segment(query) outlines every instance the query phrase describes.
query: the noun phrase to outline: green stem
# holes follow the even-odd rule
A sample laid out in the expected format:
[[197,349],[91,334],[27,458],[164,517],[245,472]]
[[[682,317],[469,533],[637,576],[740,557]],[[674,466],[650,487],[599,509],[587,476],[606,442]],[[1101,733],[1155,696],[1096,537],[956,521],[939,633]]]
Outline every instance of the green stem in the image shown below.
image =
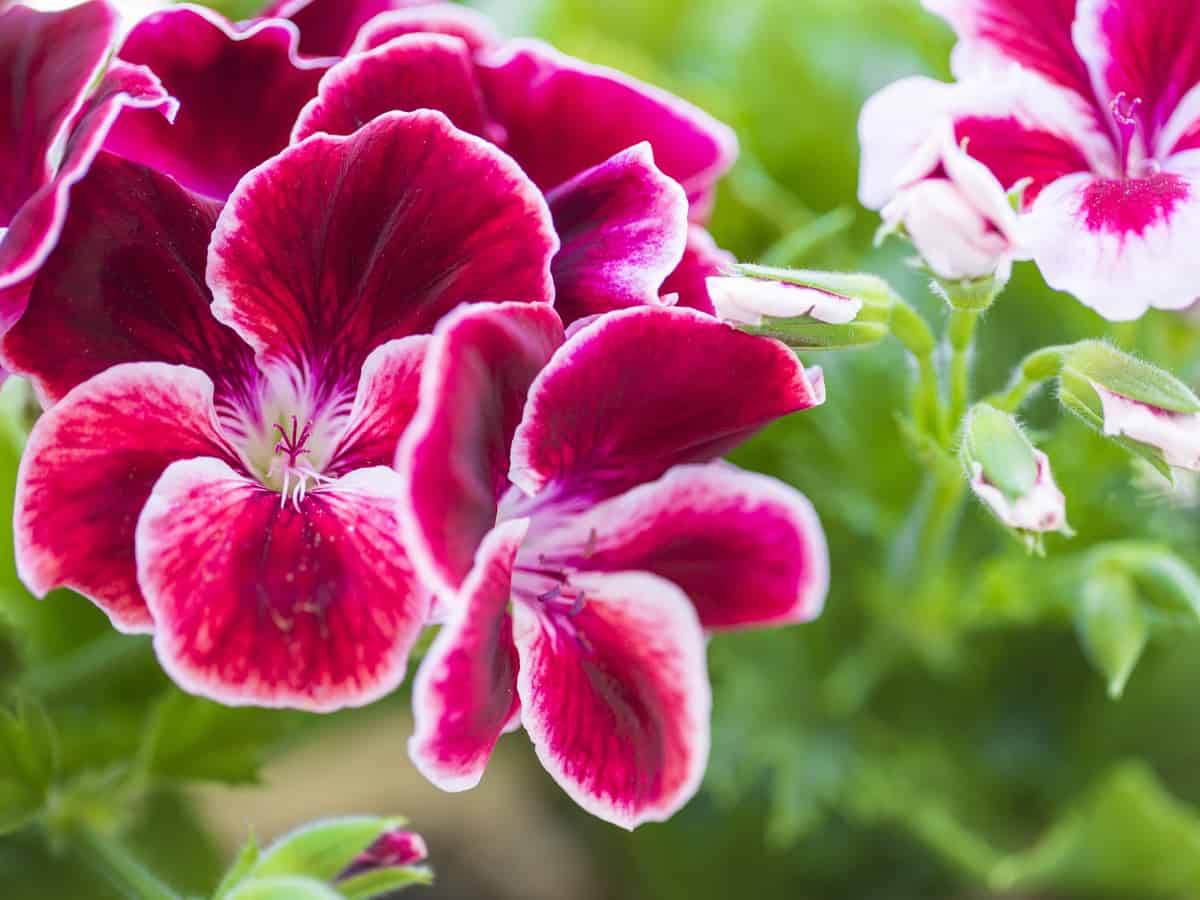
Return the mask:
[[911,306],[899,299],[892,309],[891,330],[917,362],[920,381],[913,397],[913,418],[920,430],[944,442],[945,436],[940,392],[934,355],[936,340],[926,321]]
[[1025,358],[1016,369],[1008,387],[1003,391],[990,395],[986,400],[992,405],[1006,412],[1016,412],[1038,387],[1046,381],[1056,377],[1061,369],[1063,352],[1068,348],[1060,346],[1051,346],[1036,351]]
[[950,368],[950,397],[949,422],[951,430],[957,430],[969,403],[971,356],[977,324],[980,314],[976,309],[951,309],[949,324],[947,332],[952,352]]
[[72,833],[72,844],[78,853],[95,870],[102,875],[121,893],[130,900],[180,900],[180,896],[161,881],[139,861],[119,842],[90,828],[83,828]]

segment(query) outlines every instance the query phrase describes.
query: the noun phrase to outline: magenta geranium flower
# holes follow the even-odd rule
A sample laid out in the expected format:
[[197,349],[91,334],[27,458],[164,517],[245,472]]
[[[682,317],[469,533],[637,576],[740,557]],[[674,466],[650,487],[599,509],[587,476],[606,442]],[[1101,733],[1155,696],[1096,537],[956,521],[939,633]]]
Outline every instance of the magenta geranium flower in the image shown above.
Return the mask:
[[0,9],[0,167],[5,175],[0,182],[0,334],[23,313],[31,279],[54,247],[66,216],[71,189],[86,173],[121,108],[141,108],[154,118],[174,116],[175,106],[153,74],[143,67],[107,62],[117,30],[117,13],[105,2],[88,2],[58,13],[41,13],[19,4]]
[[779,416],[823,402],[820,370],[807,371],[782,344],[746,335],[693,310],[647,307],[618,311],[577,327],[566,341],[559,318],[546,306],[504,304],[464,307],[438,325],[425,363],[419,409],[398,453],[397,467],[406,486],[404,524],[414,565],[446,602],[446,622],[414,681],[416,728],[409,750],[420,771],[444,789],[461,790],[477,783],[500,733],[524,725],[544,766],[570,795],[592,813],[627,827],[671,816],[695,791],[707,760],[710,694],[705,667],[705,631],[805,621],[819,613],[827,586],[826,550],[820,525],[805,498],[779,482],[712,461]]
[[1189,305],[1200,293],[1200,255],[1193,250],[1200,237],[1200,19],[1191,0],[925,0],[927,6],[948,18],[961,38],[953,60],[960,82],[952,86],[921,78],[903,80],[875,96],[864,111],[861,127],[864,155],[861,200],[878,209],[893,198],[902,174],[932,132],[949,118],[956,138],[1008,188],[1030,178],[1024,197],[1024,241],[1051,286],[1070,292],[1111,320],[1133,319],[1152,307],[1173,309]]
[[385,111],[430,108],[442,110],[460,127],[492,141],[513,157],[546,194],[563,247],[554,264],[558,309],[565,322],[618,308],[662,302],[663,284],[681,264],[689,247],[689,216],[699,222],[707,215],[716,183],[736,156],[736,142],[729,129],[686,102],[614,71],[582,63],[535,41],[497,42],[474,19],[433,9],[403,10],[379,16],[361,31],[353,53],[325,74],[318,95],[301,113],[294,134],[297,140],[314,133],[346,134]]
[[2,342],[5,364],[30,378],[50,408],[35,426],[20,469],[16,501],[16,564],[35,594],[66,585],[90,597],[124,631],[152,631],[162,665],[183,687],[225,702],[327,709],[366,702],[393,688],[403,677],[407,654],[429,613],[429,594],[416,579],[399,532],[400,478],[391,467],[397,442],[417,403],[417,376],[431,327],[462,301],[512,299],[546,302],[553,296],[548,266],[557,244],[542,195],[506,155],[452,127],[439,112],[384,115],[350,137],[317,136],[291,148],[245,177],[223,210],[151,169],[103,153],[79,187],[60,242],[35,281],[28,312]]

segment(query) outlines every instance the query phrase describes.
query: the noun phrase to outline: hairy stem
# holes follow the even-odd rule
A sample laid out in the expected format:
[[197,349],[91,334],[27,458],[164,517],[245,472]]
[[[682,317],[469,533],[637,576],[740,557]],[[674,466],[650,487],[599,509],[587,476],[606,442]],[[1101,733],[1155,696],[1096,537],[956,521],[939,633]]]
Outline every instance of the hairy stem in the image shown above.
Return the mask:
[[72,845],[78,854],[96,871],[104,877],[121,893],[132,900],[180,900],[180,896],[166,885],[140,862],[118,841],[91,828],[82,828],[71,833]]

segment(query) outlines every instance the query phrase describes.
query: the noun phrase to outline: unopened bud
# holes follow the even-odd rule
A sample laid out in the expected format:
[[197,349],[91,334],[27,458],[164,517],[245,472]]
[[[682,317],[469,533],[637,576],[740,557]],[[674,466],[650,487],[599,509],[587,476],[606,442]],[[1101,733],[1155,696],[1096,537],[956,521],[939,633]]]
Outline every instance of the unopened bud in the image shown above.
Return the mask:
[[718,317],[752,334],[775,338],[797,349],[839,349],[874,344],[886,336],[895,295],[882,279],[868,275],[777,269],[754,266],[741,266],[742,275],[708,278],[708,289]]
[[1169,373],[1099,341],[1085,341],[1067,351],[1060,377],[1060,399],[1064,406],[1100,432],[1145,457],[1162,469],[1171,465],[1200,472],[1200,398],[1182,382]]
[[1033,446],[1013,417],[987,404],[979,404],[970,411],[966,421],[961,452],[972,490],[1000,521],[1023,537],[1032,549],[1040,549],[1041,534],[1059,532],[1069,536],[1073,533],[1067,523],[1064,495],[1055,483],[1047,456]]

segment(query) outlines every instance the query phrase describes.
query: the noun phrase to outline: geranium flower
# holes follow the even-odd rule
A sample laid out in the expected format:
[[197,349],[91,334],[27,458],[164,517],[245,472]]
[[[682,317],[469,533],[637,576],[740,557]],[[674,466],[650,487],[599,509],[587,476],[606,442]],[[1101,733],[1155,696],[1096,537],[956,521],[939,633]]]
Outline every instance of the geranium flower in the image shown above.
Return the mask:
[[896,177],[931,131],[949,118],[958,142],[966,141],[970,156],[986,165],[1007,189],[1030,178],[1024,197],[1024,240],[1050,286],[1070,292],[1111,320],[1133,319],[1150,307],[1173,309],[1189,305],[1200,293],[1200,255],[1193,252],[1200,228],[1200,23],[1191,0],[926,0],[927,6],[947,17],[961,38],[953,59],[960,82],[951,86],[919,77],[898,82],[877,95],[864,110],[860,128],[864,157],[860,196],[866,206],[879,209],[895,196]]
[[183,687],[221,701],[322,710],[368,702],[394,687],[403,677],[407,653],[430,612],[428,592],[417,582],[399,535],[400,478],[389,465],[416,402],[417,376],[430,328],[460,301],[512,298],[551,301],[549,263],[557,245],[542,196],[506,155],[452,127],[439,112],[382,116],[351,137],[315,136],[267,162],[244,178],[223,210],[151,169],[104,154],[80,185],[60,243],[36,280],[27,314],[2,342],[5,364],[30,378],[50,407],[31,434],[18,479],[15,528],[18,572],[36,594],[66,585],[90,597],[122,631],[152,632],[162,666]]
[[106,65],[117,31],[117,15],[109,4],[94,0],[57,13],[42,13],[18,4],[0,10],[0,150],[4,178],[0,185],[0,334],[23,313],[31,279],[56,244],[66,215],[72,187],[85,175],[121,108],[143,108],[154,118],[173,117],[176,107],[153,74],[146,68],[119,63]]
[[586,810],[625,827],[667,818],[693,795],[706,764],[710,695],[704,661],[705,631],[805,621],[819,613],[827,586],[826,548],[818,521],[804,497],[776,481],[712,461],[779,416],[823,402],[820,371],[807,371],[782,344],[748,336],[696,311],[647,307],[618,311],[576,327],[565,341],[560,319],[546,306],[480,304],[454,312],[437,327],[423,371],[419,409],[400,446],[396,465],[406,486],[404,526],[415,567],[446,601],[448,618],[413,683],[416,726],[409,753],[422,772],[445,790],[461,790],[477,784],[499,734],[523,724],[545,768]]

